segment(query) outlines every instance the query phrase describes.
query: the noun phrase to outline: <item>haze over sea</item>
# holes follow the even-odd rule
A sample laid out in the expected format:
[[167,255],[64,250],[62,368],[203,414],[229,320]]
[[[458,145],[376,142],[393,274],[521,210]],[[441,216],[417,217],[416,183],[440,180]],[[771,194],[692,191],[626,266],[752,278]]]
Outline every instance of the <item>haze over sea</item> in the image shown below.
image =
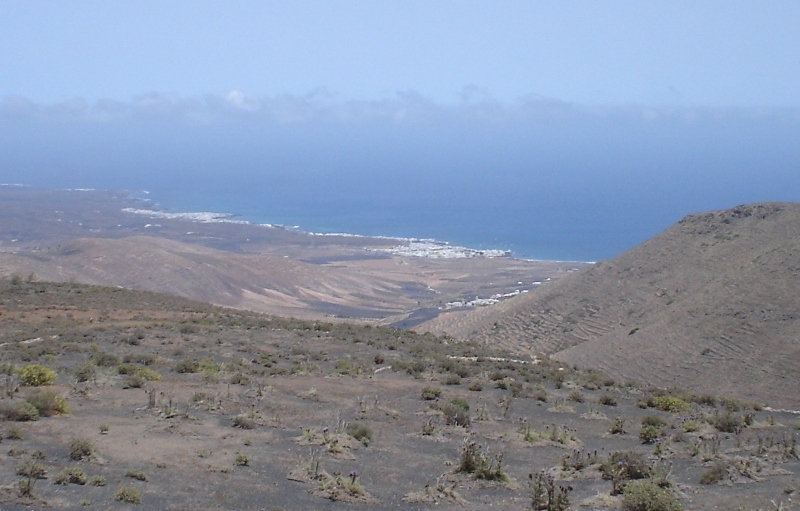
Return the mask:
[[207,97],[200,100],[151,95],[127,103],[106,101],[41,105],[19,98],[7,98],[0,106],[0,182],[55,188],[89,188],[151,192],[145,196],[160,208],[171,212],[212,211],[232,213],[249,221],[297,226],[305,231],[430,238],[475,248],[508,249],[521,258],[594,261],[610,258],[653,236],[688,213],[730,207],[751,201],[800,201],[800,116],[797,109],[715,109],[622,107],[592,108],[534,97],[509,106],[482,100],[439,106],[412,94],[381,102],[337,102],[313,97],[249,98],[236,92],[224,97]]

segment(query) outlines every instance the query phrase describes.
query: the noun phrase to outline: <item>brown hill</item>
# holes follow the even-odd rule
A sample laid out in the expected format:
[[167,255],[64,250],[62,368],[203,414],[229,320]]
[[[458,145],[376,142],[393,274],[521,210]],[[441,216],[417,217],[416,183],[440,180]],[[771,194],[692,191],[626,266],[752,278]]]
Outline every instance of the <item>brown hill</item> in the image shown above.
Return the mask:
[[728,210],[687,216],[665,232],[621,255],[534,292],[467,315],[424,326],[460,337],[480,340],[520,352],[546,354],[566,363],[600,369],[616,377],[642,380],[658,386],[679,386],[797,408],[800,400],[800,203],[766,203],[742,206]]

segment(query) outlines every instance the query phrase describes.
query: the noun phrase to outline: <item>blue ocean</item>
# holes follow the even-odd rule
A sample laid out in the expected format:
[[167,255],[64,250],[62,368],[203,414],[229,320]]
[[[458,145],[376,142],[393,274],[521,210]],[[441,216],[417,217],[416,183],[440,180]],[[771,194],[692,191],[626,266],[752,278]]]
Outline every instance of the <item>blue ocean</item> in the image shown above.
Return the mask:
[[125,110],[102,116],[0,111],[0,182],[55,188],[86,188],[126,190],[169,212],[211,211],[229,213],[253,222],[295,226],[304,231],[437,239],[461,246],[510,250],[518,258],[557,260],[597,261],[614,257],[664,230],[687,214],[762,201],[799,201],[800,193],[800,115],[795,111],[744,112],[725,110],[658,113],[639,108],[592,111],[566,106],[538,105],[498,113],[439,109],[407,120],[396,105],[379,115],[348,112],[287,119],[272,112],[235,112],[220,106],[191,104],[154,111]]

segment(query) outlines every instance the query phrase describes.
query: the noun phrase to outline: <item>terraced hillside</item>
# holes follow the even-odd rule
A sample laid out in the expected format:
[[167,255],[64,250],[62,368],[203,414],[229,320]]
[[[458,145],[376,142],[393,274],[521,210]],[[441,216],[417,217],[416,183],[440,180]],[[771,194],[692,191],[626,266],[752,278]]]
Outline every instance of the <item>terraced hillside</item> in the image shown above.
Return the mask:
[[597,368],[619,378],[639,379],[660,386],[682,385],[705,391],[724,392],[738,397],[797,408],[800,404],[800,232],[800,204],[764,203],[737,207],[729,210],[690,215],[654,238],[617,257],[534,292],[467,315],[450,318],[443,317],[423,328],[481,341],[517,352],[547,354],[566,363]]

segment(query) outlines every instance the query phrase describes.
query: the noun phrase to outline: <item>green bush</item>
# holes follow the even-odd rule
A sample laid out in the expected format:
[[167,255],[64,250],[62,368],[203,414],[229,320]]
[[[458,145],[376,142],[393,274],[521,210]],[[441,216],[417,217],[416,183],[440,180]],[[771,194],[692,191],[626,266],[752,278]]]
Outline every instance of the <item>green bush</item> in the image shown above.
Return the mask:
[[93,451],[93,447],[91,443],[87,440],[83,439],[74,439],[70,444],[70,449],[69,456],[71,460],[78,461],[91,456]]
[[94,364],[89,361],[84,361],[79,364],[75,370],[75,374],[77,382],[84,382],[92,380],[96,377],[96,368]]
[[372,440],[373,432],[371,428],[366,424],[359,422],[353,422],[346,425],[345,432],[352,437],[360,441],[363,445],[368,446]]
[[625,511],[682,511],[683,508],[674,492],[672,490],[660,487],[656,484],[648,480],[630,481],[624,488],[622,506]]
[[161,378],[161,374],[156,371],[146,367],[138,367],[134,372],[134,376],[140,377],[148,381],[159,381]]
[[639,437],[642,443],[647,444],[651,444],[657,441],[663,434],[663,430],[655,426],[645,424],[642,427],[639,434]]
[[711,422],[714,427],[720,432],[735,433],[741,429],[744,425],[744,422],[742,417],[729,411],[725,411],[724,413],[716,413]]
[[130,469],[126,471],[125,476],[141,481],[146,482],[148,479],[147,475],[145,472],[138,470]]
[[0,416],[4,417],[7,420],[23,422],[26,421],[34,421],[39,420],[40,416],[38,411],[34,405],[25,401],[26,402],[6,403],[0,403]]
[[28,386],[41,386],[53,384],[57,376],[56,372],[45,366],[38,364],[29,364],[19,368],[18,373],[22,384]]
[[95,365],[105,367],[111,367],[115,366],[119,364],[119,358],[115,355],[104,352],[101,352],[94,355],[91,360]]
[[434,400],[442,396],[442,391],[440,388],[431,386],[426,386],[422,389],[421,396],[423,400]]
[[728,463],[720,461],[716,463],[702,474],[699,479],[699,483],[705,485],[715,484],[723,480],[727,475]]
[[140,492],[134,488],[128,487],[121,487],[115,491],[114,496],[114,500],[127,503],[135,504],[139,504],[142,502],[142,498]]
[[65,485],[72,484],[85,485],[87,482],[87,478],[83,470],[79,467],[67,467],[58,472],[54,478],[54,484]]
[[40,416],[48,417],[55,415],[68,413],[68,406],[65,399],[61,396],[50,390],[45,390],[37,389],[26,398],[28,402],[36,408]]
[[481,382],[477,380],[471,381],[468,387],[468,390],[478,392],[483,390],[483,386]]
[[650,401],[653,407],[659,410],[674,413],[678,413],[687,411],[691,409],[691,406],[685,400],[674,396],[665,395],[663,396],[656,396]]
[[617,399],[613,396],[609,394],[604,394],[599,398],[598,402],[603,405],[610,406],[617,406],[618,404]]
[[173,371],[183,374],[190,373],[196,373],[200,371],[200,361],[196,359],[185,359],[180,361],[173,365]]

